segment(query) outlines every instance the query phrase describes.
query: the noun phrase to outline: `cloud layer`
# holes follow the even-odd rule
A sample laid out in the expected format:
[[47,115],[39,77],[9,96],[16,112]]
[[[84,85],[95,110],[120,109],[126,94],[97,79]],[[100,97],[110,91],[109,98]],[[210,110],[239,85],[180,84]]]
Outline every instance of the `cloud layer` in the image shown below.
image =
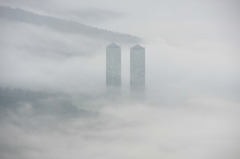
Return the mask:
[[240,155],[238,150],[240,145],[238,117],[240,110],[237,103],[233,103],[228,101],[221,101],[213,99],[194,99],[187,101],[184,106],[176,105],[169,107],[157,104],[141,103],[133,103],[125,102],[124,104],[112,105],[105,101],[105,106],[98,110],[98,116],[79,116],[74,113],[67,111],[69,118],[63,118],[61,111],[57,111],[51,115],[52,107],[56,110],[67,110],[64,107],[57,107],[47,104],[48,110],[41,113],[33,114],[38,108],[26,103],[21,106],[18,106],[17,110],[5,112],[8,116],[1,120],[1,129],[0,133],[1,149],[1,158],[5,159],[16,158],[24,159],[53,158],[65,159],[68,158],[88,158],[92,159],[97,158],[103,158],[107,159],[116,158],[138,158],[143,159],[149,157],[154,159],[161,158],[175,159],[180,158],[190,159],[194,158],[198,159],[203,158],[216,159],[214,158],[224,159],[227,157],[231,159],[237,159]]

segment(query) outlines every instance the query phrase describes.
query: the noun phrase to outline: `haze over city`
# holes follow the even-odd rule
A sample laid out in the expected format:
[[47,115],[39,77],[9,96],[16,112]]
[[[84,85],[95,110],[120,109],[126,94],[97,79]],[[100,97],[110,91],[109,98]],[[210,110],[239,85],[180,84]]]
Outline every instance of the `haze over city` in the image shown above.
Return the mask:
[[54,159],[75,159],[79,158],[98,159],[148,159],[239,159],[240,137],[240,100],[239,73],[240,45],[240,18],[239,11],[240,3],[236,0],[192,0],[172,1],[162,0],[125,0],[119,1],[97,0],[71,0],[67,1],[45,0],[40,1],[30,0],[0,0],[0,151],[0,159]]

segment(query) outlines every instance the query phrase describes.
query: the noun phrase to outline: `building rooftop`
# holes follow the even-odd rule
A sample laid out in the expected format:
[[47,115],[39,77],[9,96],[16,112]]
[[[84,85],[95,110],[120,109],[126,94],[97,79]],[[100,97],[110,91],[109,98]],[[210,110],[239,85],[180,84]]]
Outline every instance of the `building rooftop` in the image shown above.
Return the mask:
[[112,43],[107,46],[109,48],[119,48],[120,46],[115,43]]
[[131,49],[136,50],[143,50],[144,48],[145,47],[141,47],[139,44],[134,45],[136,46],[131,47]]

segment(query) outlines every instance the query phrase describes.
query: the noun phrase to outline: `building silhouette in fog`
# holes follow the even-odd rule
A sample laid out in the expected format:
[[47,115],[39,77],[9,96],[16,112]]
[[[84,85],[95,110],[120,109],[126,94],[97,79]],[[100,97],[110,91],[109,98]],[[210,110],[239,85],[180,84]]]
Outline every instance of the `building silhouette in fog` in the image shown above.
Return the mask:
[[144,98],[145,94],[145,48],[144,48],[139,45],[134,45],[136,46],[131,47],[130,52],[130,86],[131,96],[133,97]]
[[112,95],[121,93],[120,92],[121,86],[121,50],[120,46],[114,43],[111,43],[111,44],[107,46],[106,51],[106,90],[108,95]]

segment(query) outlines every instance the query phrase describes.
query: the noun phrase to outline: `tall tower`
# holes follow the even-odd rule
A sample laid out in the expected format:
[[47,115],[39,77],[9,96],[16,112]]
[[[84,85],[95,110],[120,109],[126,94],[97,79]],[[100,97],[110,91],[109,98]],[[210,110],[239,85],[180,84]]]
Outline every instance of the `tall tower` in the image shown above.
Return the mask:
[[137,44],[130,49],[130,84],[131,96],[134,97],[140,98],[144,98],[145,94],[145,48],[144,48]]
[[111,44],[107,46],[106,51],[106,90],[108,95],[115,95],[120,93],[121,85],[121,47],[114,43],[111,43]]

